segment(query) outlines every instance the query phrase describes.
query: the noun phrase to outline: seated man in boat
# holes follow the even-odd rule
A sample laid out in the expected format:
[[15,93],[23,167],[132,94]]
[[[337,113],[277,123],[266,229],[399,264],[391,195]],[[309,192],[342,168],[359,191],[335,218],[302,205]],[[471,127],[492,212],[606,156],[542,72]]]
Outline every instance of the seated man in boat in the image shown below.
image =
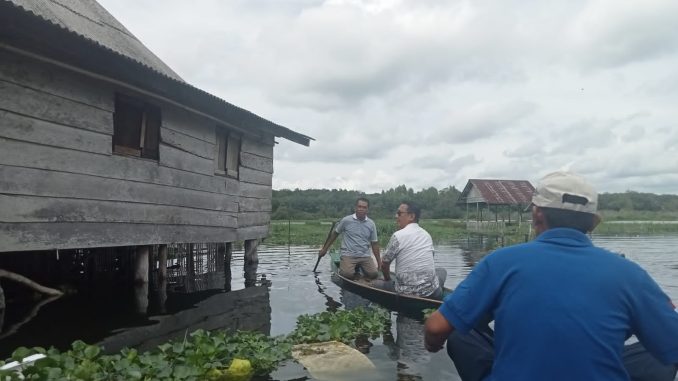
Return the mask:
[[[338,236],[342,233],[340,268],[339,272],[343,276],[350,279],[355,279],[357,276],[356,270],[360,269],[363,275],[370,279],[375,279],[378,275],[378,271],[377,267],[381,260],[377,232],[375,223],[367,215],[369,206],[369,202],[367,198],[361,197],[356,201],[354,214],[346,216],[339,222],[331,233],[329,238],[319,252],[319,257],[324,256]],[[376,262],[372,260],[370,249],[376,260]]]
[[[447,351],[463,381],[498,380],[599,380],[674,381],[678,360],[678,316],[668,297],[648,274],[636,264],[612,252],[595,246],[587,235],[601,221],[597,211],[597,191],[581,177],[569,172],[554,172],[542,178],[533,195],[531,204],[532,224],[537,237],[533,241],[496,250],[479,262],[452,294],[446,296],[442,306],[427,319],[425,326],[425,347],[432,352],[438,352],[447,340]],[[495,337],[478,332],[473,327],[487,314],[494,316]],[[630,335],[637,335],[638,343],[624,346]]]
[[[392,236],[383,254],[381,268],[385,280],[376,280],[372,282],[374,286],[403,294],[438,299],[442,299],[442,287],[447,274],[443,268],[435,268],[433,243],[430,234],[418,225],[421,211],[417,205],[406,201],[401,203],[396,213],[396,221],[399,229]],[[395,259],[395,282],[391,280],[390,265]]]

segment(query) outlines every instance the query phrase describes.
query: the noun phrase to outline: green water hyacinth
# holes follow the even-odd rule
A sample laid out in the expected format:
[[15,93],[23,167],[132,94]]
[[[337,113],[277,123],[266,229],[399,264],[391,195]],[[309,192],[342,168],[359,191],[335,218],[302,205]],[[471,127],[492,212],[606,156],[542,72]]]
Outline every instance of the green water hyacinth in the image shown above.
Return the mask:
[[327,341],[339,341],[348,343],[360,337],[368,337],[373,339],[379,337],[390,324],[390,313],[386,310],[379,308],[366,308],[361,307],[351,310],[341,310],[333,313],[329,312],[324,312],[312,315],[302,315],[297,318],[297,327],[287,338],[296,344],[301,343],[309,343]]
[[[207,380],[240,380],[255,376],[266,376],[276,369],[280,363],[291,358],[291,347],[297,343],[308,343],[332,340],[349,342],[359,337],[377,338],[391,324],[388,310],[359,308],[350,311],[324,312],[312,315],[299,316],[296,329],[289,336],[269,337],[258,332],[240,331],[235,332],[220,330],[213,331],[197,330],[187,335],[181,340],[173,340],[159,346],[152,351],[140,352],[135,349],[124,349],[115,354],[103,354],[102,348],[79,341],[73,343],[70,350],[62,352],[53,348],[47,350],[39,347],[29,348],[22,347],[15,350],[11,358],[4,362],[0,361],[0,366],[12,361],[21,361],[30,355],[41,354],[45,356],[30,364],[25,364],[22,369],[13,368],[0,371],[0,381],[29,380],[81,380],[85,381],[136,380],[150,381]],[[251,374],[235,374],[235,364],[249,363]]]

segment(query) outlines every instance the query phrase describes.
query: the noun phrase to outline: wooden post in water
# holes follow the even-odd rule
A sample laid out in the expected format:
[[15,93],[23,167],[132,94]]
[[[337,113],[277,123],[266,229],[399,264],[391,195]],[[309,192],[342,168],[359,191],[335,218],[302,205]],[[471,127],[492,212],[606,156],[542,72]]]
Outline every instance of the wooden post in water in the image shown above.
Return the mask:
[[256,285],[256,273],[258,265],[258,255],[257,250],[258,244],[258,240],[246,240],[244,243],[244,261],[245,283],[245,287],[250,287]]
[[135,284],[148,284],[149,280],[149,253],[150,251],[148,246],[137,246],[136,248],[134,280]]
[[231,283],[232,279],[231,266],[232,255],[233,249],[233,244],[230,242],[219,244],[218,249],[218,255],[223,256],[224,270],[224,290],[228,292],[232,290]]
[[246,240],[244,243],[244,248],[245,252],[244,256],[245,264],[258,264],[258,255],[257,250],[258,244],[258,240],[254,239],[255,240]]
[[166,243],[158,246],[158,297],[159,309],[161,313],[166,312],[167,288],[168,277],[167,274],[167,259],[168,249]]
[[192,243],[188,245],[188,250],[186,259],[187,263],[185,282],[186,291],[190,292],[194,291],[195,281],[195,267],[194,258],[195,244]]
[[158,281],[162,282],[167,280],[167,256],[168,250],[166,244],[161,244],[163,245],[159,245],[158,252]]
[[149,259],[150,247],[145,245],[136,247],[134,275],[135,301],[137,312],[143,315],[146,314],[148,307],[149,272]]

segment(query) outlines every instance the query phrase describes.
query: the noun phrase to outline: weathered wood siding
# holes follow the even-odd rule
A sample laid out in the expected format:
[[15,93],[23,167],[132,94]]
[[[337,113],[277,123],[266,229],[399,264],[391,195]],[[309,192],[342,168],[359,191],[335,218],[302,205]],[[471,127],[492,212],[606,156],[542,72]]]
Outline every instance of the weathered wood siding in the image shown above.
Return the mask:
[[272,184],[274,139],[271,135],[266,141],[257,141],[244,137],[241,144],[240,164],[239,171],[240,187],[239,210],[238,220],[239,226],[239,234],[242,239],[254,239],[267,236],[272,208]]
[[[0,251],[15,251],[190,242],[224,242],[262,238],[268,234],[271,208],[271,182],[273,170],[273,136],[257,137],[243,136],[238,179],[215,175],[216,128],[226,128],[213,121],[171,105],[152,100],[106,82],[0,49]],[[160,156],[158,161],[112,154],[114,100],[116,91],[131,95],[157,105],[161,109]]]

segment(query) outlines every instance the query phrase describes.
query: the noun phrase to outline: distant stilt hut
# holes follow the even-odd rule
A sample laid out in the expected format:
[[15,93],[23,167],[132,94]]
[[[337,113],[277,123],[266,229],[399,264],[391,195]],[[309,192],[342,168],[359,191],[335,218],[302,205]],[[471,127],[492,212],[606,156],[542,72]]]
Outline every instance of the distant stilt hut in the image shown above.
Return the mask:
[[[495,232],[502,232],[507,223],[512,224],[513,222],[522,223],[522,212],[530,204],[534,188],[529,181],[523,180],[469,179],[457,202],[466,205],[466,219],[467,229],[472,232],[484,233]],[[516,217],[512,219],[512,212]]]

